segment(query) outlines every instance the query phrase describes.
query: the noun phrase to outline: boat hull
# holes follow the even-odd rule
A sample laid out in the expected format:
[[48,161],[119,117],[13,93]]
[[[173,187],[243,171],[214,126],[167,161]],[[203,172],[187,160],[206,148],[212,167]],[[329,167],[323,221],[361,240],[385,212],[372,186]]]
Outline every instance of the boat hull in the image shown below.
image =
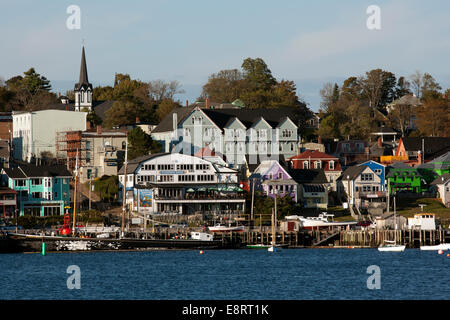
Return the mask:
[[378,248],[378,251],[383,252],[403,252],[405,250],[406,246],[404,245],[399,245],[397,246],[383,246]]
[[450,244],[446,243],[442,244],[441,244],[433,246],[422,246],[421,245],[420,250],[425,251],[431,251],[446,250],[450,250]]
[[209,231],[212,232],[242,232],[244,231],[244,227],[243,226],[237,227],[224,227],[220,226],[222,227],[208,227]]

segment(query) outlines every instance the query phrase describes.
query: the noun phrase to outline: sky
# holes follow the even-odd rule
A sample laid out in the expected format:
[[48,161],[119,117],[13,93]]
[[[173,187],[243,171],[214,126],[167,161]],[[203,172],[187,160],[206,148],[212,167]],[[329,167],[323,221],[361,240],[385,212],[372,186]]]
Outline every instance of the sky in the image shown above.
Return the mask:
[[[132,78],[148,81],[159,79],[179,81],[186,92],[175,97],[181,101],[194,102],[210,75],[224,69],[239,69],[245,57],[262,58],[277,79],[294,80],[298,94],[314,110],[318,110],[321,101],[319,91],[326,82],[337,82],[339,86],[347,77],[364,75],[367,71],[377,68],[392,72],[398,77],[411,75],[417,70],[430,73],[445,89],[450,87],[450,0],[390,0],[383,1],[347,0],[343,1],[327,0],[312,1],[292,0],[236,0],[218,1],[194,0],[100,1],[0,0],[0,26],[2,43],[0,53],[0,78],[7,79],[34,67],[36,71],[51,80],[53,91],[63,93],[73,87],[79,76],[82,43],[84,42],[90,83],[94,85],[113,85],[114,73],[128,73]],[[66,10],[71,4],[80,7],[80,29],[69,29],[65,23],[72,16]],[[374,14],[366,9],[374,4],[380,8],[380,29],[370,30],[366,25]]]

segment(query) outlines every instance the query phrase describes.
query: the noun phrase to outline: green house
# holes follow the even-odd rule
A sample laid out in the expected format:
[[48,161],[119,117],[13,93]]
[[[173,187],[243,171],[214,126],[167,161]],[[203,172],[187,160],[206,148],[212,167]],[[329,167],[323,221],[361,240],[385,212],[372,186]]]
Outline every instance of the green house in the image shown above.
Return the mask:
[[403,162],[397,162],[392,165],[388,167],[388,173],[386,177],[387,188],[390,194],[401,191],[407,191],[415,193],[420,193],[427,190],[425,181],[424,181],[423,177],[416,168],[411,167]]
[[19,165],[17,168],[6,168],[2,170],[2,183],[17,192],[17,198],[19,215],[47,216],[58,215],[63,215],[65,206],[70,205],[70,180],[72,176],[65,166],[58,165],[52,166]]

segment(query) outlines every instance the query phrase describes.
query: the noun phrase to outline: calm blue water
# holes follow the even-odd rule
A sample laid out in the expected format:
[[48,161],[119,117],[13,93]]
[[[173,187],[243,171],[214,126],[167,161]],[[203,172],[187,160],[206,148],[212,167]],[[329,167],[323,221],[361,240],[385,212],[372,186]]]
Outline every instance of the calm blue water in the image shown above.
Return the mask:
[[[187,299],[191,300],[208,299],[266,300],[331,299],[450,299],[450,257],[432,252],[422,252],[413,248],[402,253],[381,253],[374,249],[290,249],[271,254],[264,250],[208,250],[202,255],[197,251],[112,252],[60,253],[48,253],[45,257],[38,254],[0,254],[0,299],[151,299]],[[81,289],[68,290],[66,282],[69,276],[66,272],[68,265],[79,265],[81,272]],[[366,284],[369,276],[366,272],[369,265],[378,265],[381,271],[381,290],[368,290]]]

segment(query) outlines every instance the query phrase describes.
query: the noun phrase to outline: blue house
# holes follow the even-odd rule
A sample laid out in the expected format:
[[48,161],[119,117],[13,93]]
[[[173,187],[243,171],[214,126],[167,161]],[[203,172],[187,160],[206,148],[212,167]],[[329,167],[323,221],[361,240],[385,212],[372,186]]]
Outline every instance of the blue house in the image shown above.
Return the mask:
[[6,168],[2,169],[2,184],[17,192],[17,208],[19,211],[19,215],[31,215],[40,217],[64,214],[64,206],[70,205],[70,180],[72,176],[65,166],[60,165],[50,166],[21,165],[16,168]]
[[380,191],[385,191],[385,180],[386,170],[386,166],[372,160],[368,161],[357,165],[360,166],[365,166],[370,168],[380,179]]

